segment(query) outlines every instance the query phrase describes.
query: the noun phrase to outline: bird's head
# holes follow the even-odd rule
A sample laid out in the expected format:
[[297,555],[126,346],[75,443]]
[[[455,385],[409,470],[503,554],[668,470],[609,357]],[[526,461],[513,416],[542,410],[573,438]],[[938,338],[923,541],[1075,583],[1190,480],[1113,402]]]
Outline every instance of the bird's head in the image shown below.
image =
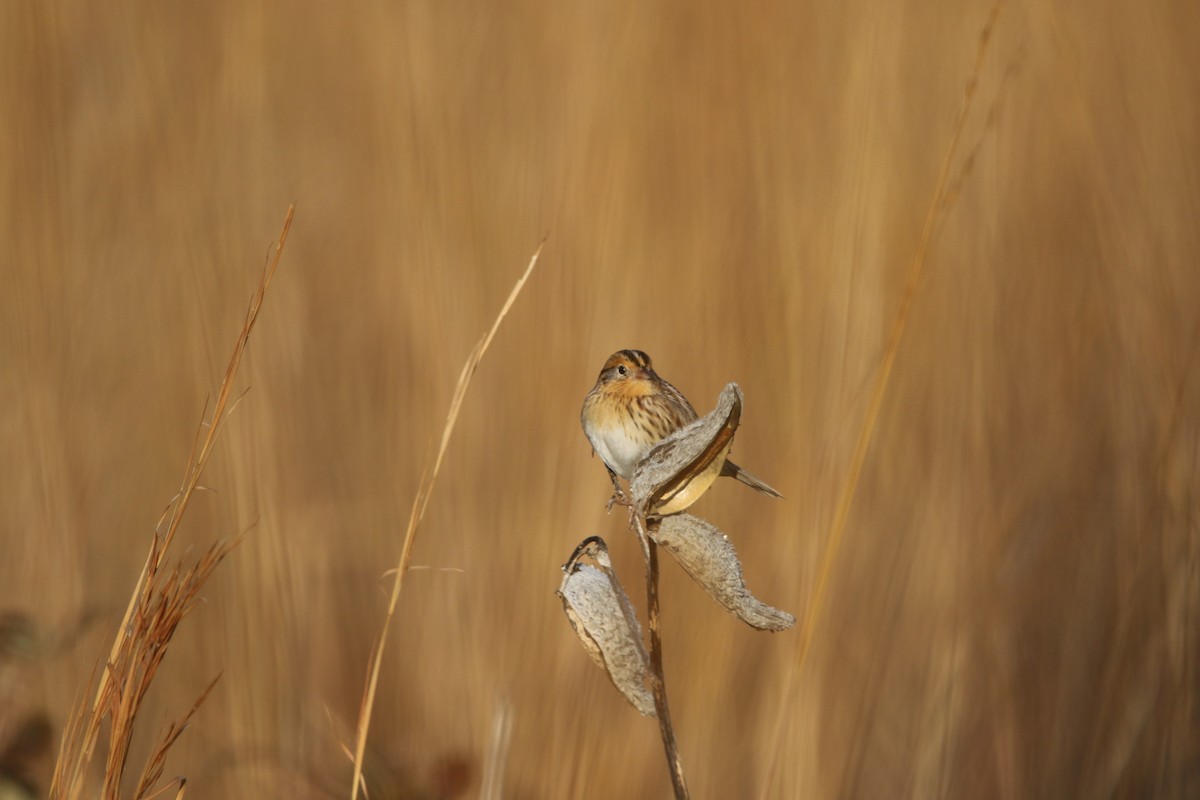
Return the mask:
[[598,383],[602,384],[622,382],[627,383],[652,380],[656,377],[651,365],[651,358],[644,352],[639,350],[625,349],[612,354],[606,361],[599,375]]

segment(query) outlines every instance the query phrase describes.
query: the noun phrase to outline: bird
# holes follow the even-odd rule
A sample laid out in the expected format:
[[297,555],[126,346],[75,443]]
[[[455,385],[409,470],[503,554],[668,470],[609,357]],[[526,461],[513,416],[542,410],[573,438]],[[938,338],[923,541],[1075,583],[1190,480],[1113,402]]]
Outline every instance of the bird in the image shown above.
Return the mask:
[[[616,476],[631,481],[636,465],[655,444],[698,418],[695,408],[678,389],[655,372],[648,354],[640,350],[626,349],[615,352],[606,360],[594,386],[585,398],[581,412],[581,424],[594,453],[604,462],[615,490],[614,500],[627,504]],[[760,492],[775,498],[783,496],[777,491],[727,458],[720,475],[734,478]]]

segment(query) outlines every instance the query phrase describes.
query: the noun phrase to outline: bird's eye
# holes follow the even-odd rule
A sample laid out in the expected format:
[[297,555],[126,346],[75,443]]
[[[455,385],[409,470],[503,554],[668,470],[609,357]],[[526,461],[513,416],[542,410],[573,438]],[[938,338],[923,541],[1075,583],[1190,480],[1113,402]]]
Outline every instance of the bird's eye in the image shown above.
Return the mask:
[[621,365],[617,367],[618,373],[623,376],[627,374],[627,369],[625,365]]

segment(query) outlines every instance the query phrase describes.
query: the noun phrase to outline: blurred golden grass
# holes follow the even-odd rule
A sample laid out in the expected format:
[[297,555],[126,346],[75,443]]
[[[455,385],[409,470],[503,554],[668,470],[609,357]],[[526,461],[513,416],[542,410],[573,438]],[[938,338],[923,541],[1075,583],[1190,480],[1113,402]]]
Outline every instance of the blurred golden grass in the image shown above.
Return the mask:
[[[387,605],[378,580],[397,557],[404,522],[461,364],[532,242],[550,229],[541,269],[477,373],[413,558],[428,569],[407,576],[379,689],[365,769],[373,798],[477,792],[494,719],[510,714],[506,797],[663,797],[669,789],[654,726],[631,712],[572,640],[553,593],[562,558],[583,535],[605,534],[622,574],[636,575],[636,546],[602,510],[608,483],[577,427],[578,406],[606,354],[636,345],[700,407],[736,379],[748,400],[737,457],[789,498],[769,504],[737,486],[716,486],[701,513],[734,537],[756,596],[802,615],[971,59],[990,4],[724,4],[659,1],[626,7],[559,4],[367,3],[337,13],[320,4],[11,4],[0,7],[0,237],[5,290],[0,295],[0,610],[27,613],[49,647],[21,668],[28,690],[0,705],[8,715],[45,712],[59,729],[98,655],[106,651],[199,411],[218,380],[250,275],[286,202],[300,206],[287,263],[242,370],[251,392],[237,410],[176,546],[196,546],[258,524],[209,584],[205,605],[180,630],[143,712],[152,723],[187,707],[215,673],[224,677],[177,745],[167,770],[188,774],[190,797],[344,797],[350,772],[336,743],[350,739],[368,657]],[[1197,689],[1197,331],[1200,264],[1200,11],[1188,5],[1101,3],[1010,5],[994,32],[950,207],[937,230],[834,570],[809,662],[774,731],[796,640],[750,635],[668,567],[662,579],[665,649],[682,756],[695,797],[1184,797],[1198,793]],[[130,756],[151,752],[153,724]],[[46,756],[31,769],[47,786]]]
[[[762,789],[764,796],[773,791],[780,758],[780,750],[796,683],[803,671],[824,603],[829,580],[844,534],[882,405],[885,399],[897,353],[906,329],[912,304],[929,255],[935,229],[947,207],[951,186],[951,172],[966,122],[970,113],[994,28],[1004,5],[1003,0],[997,0],[980,35],[973,68],[967,78],[961,107],[950,130],[949,140],[942,158],[931,198],[910,263],[896,313],[874,379],[873,386],[832,520],[830,531],[819,562],[813,591],[809,599],[795,648],[795,655],[787,671],[787,685],[774,726],[775,732],[767,757],[767,777]],[[969,159],[962,169],[965,174]]]

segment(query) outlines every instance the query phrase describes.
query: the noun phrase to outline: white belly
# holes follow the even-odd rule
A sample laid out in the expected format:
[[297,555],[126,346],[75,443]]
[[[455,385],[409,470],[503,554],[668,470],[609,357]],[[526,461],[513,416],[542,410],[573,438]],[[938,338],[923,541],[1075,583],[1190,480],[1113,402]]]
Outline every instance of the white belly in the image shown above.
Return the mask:
[[595,452],[604,462],[611,469],[624,479],[630,480],[636,463],[645,455],[649,447],[636,439],[625,435],[621,428],[609,428],[603,431],[589,425],[585,427],[585,432]]

